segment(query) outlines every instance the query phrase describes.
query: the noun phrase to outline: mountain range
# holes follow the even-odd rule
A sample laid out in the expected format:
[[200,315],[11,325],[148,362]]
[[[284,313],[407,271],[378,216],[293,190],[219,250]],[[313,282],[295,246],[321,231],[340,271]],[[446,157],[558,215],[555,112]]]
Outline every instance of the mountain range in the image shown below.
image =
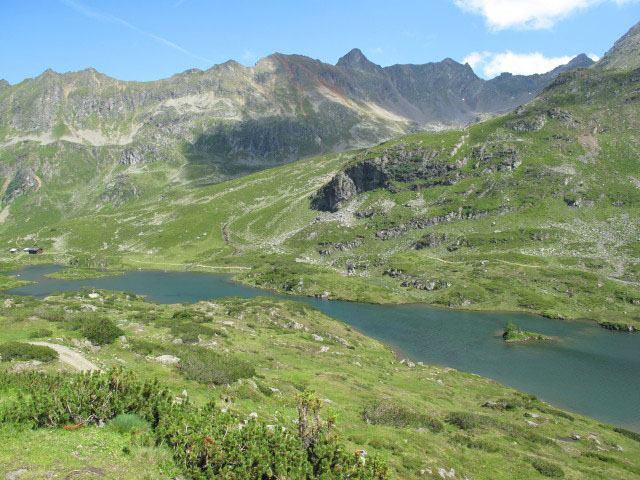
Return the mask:
[[[134,164],[157,160],[187,164],[190,177],[208,181],[216,181],[318,154],[372,145],[401,134],[449,128],[510,110],[531,100],[561,72],[590,65],[594,62],[583,54],[545,74],[527,76],[503,74],[489,81],[479,78],[468,64],[463,65],[448,58],[440,62],[421,65],[395,65],[383,68],[371,62],[357,49],[353,49],[333,66],[304,56],[272,54],[249,69],[232,60],[204,71],[189,70],[166,79],[149,82],[127,82],[108,77],[92,69],[61,74],[48,70],[37,77],[12,86],[4,81],[0,83],[0,145],[5,149],[55,145],[62,149],[60,141],[89,157],[98,150],[118,158],[119,163]],[[5,177],[15,175],[5,167],[2,173]]]
[[[477,79],[469,67],[447,61],[434,65],[379,68],[354,50],[332,67],[303,57],[275,55],[249,69],[230,62],[206,72],[187,72],[160,82],[123,84],[92,71],[61,75],[50,72],[2,91],[2,106],[14,112],[4,124],[5,145],[0,151],[3,205],[0,214],[0,243],[44,248],[43,260],[65,263],[78,260],[109,267],[231,269],[246,283],[289,293],[381,302],[423,302],[457,308],[520,310],[567,318],[590,318],[614,329],[640,328],[639,249],[639,115],[640,47],[637,25],[595,65],[557,73],[533,100],[507,114],[446,131],[403,134],[381,144],[379,135],[420,123],[396,118],[428,118],[425,103],[398,79],[420,78],[430,88],[412,90],[441,99],[434,91],[452,92],[455,76],[442,71],[467,72],[485,91],[512,80],[523,84],[541,79],[506,76],[487,82]],[[342,135],[354,132],[375,146],[288,162],[303,153],[291,147],[293,139],[307,138],[315,150],[349,144]],[[97,144],[69,139],[80,132],[105,138],[118,132],[121,144]],[[18,127],[34,138],[17,141],[13,135]],[[268,158],[285,149],[291,156]],[[414,73],[436,69],[440,76]],[[248,175],[243,165],[260,171]],[[478,100],[466,90],[462,98]],[[26,88],[35,81],[43,88]],[[229,120],[217,122],[226,111]]]

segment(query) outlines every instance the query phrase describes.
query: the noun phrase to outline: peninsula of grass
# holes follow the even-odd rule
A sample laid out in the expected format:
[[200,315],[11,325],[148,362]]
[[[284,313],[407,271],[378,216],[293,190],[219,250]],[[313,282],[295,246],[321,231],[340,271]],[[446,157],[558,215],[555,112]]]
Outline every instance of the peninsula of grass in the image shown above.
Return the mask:
[[78,280],[93,279],[98,278],[118,276],[123,274],[125,272],[117,271],[111,271],[99,270],[84,268],[68,268],[44,275],[43,276],[57,279]]
[[511,320],[505,326],[505,330],[502,336],[505,342],[513,343],[518,342],[523,342],[545,340],[553,340],[553,337],[537,333],[520,330]]

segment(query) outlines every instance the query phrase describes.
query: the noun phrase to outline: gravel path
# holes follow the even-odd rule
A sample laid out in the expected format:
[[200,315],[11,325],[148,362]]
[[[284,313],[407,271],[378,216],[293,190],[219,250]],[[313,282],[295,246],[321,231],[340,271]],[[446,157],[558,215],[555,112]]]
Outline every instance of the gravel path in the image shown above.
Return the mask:
[[37,345],[46,346],[51,348],[58,352],[60,361],[72,366],[74,368],[83,372],[95,370],[100,370],[100,368],[85,358],[80,353],[76,352],[65,346],[57,344],[45,342],[29,342],[30,344]]

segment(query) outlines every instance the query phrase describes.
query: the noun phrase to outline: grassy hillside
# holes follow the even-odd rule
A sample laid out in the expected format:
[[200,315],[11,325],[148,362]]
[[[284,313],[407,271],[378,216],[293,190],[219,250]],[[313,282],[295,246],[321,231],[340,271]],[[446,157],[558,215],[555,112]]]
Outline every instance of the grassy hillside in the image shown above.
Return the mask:
[[[96,167],[69,153],[50,153],[65,175],[33,169],[43,180],[42,186],[8,204],[0,232],[0,242],[7,246],[42,246],[46,254],[34,257],[4,255],[18,262],[53,262],[119,268],[197,269],[236,273],[240,281],[284,292],[372,302],[424,302],[449,307],[473,309],[524,310],[561,318],[590,318],[612,328],[630,329],[640,326],[639,249],[640,153],[638,97],[640,71],[615,72],[598,69],[584,69],[562,74],[537,100],[513,113],[460,131],[404,136],[371,149],[312,158],[212,186],[187,181],[163,162],[113,167],[107,179],[96,174]],[[349,175],[364,183],[331,208],[318,207],[317,197],[355,183]],[[369,167],[385,181],[369,183],[357,177]]]
[[[296,432],[296,394],[311,390],[323,401],[322,418],[336,418],[335,434],[348,454],[364,448],[368,461],[377,456],[385,460],[391,469],[388,478],[441,478],[444,472],[456,479],[538,479],[547,476],[571,479],[640,478],[640,447],[638,435],[552,408],[539,400],[486,379],[447,368],[398,361],[389,348],[324,315],[305,304],[264,297],[247,300],[231,298],[188,305],[164,305],[147,302],[133,294],[98,291],[54,295],[44,300],[5,296],[0,304],[0,351],[8,341],[40,341],[70,347],[74,353],[104,369],[123,366],[143,381],[155,378],[170,389],[169,398],[188,398],[196,406],[214,400],[223,420],[229,414],[235,423],[264,422]],[[4,474],[25,469],[24,479],[50,472],[60,476],[98,474],[107,478],[166,478],[182,471],[171,459],[182,450],[164,445],[157,446],[135,429],[119,428],[117,423],[73,429],[42,427],[32,431],[28,424],[13,421],[0,426],[0,436],[7,444],[0,454],[0,472]],[[24,360],[0,363],[0,413],[10,407],[19,390],[27,399],[38,378],[9,372],[39,370],[53,374],[66,371],[65,379],[73,379],[74,367],[59,360],[37,365]],[[101,346],[91,345],[86,336],[101,344],[106,336],[94,337],[86,326],[107,318],[122,330]],[[222,442],[222,436],[212,435],[212,441]]]

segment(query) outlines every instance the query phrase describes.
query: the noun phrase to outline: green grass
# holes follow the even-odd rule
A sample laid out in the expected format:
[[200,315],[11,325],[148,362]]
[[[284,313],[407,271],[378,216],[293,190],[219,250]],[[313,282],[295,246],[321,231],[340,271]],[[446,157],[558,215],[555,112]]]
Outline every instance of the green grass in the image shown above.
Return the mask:
[[[416,365],[413,369],[399,363],[389,348],[304,304],[261,296],[250,300],[231,298],[186,305],[159,305],[130,294],[100,291],[100,298],[89,298],[85,292],[68,292],[40,300],[14,296],[10,315],[0,316],[0,341],[26,341],[34,330],[49,328],[55,341],[72,347],[102,368],[126,366],[143,379],[157,378],[176,397],[187,398],[199,406],[213,399],[218,406],[245,416],[254,411],[260,420],[290,424],[297,416],[295,396],[303,390],[313,390],[323,401],[323,414],[336,417],[338,434],[350,450],[366,448],[369,455],[379,454],[390,463],[393,478],[438,478],[437,468],[454,468],[458,475],[482,479],[539,479],[541,473],[531,464],[535,459],[559,465],[569,479],[602,478],[602,461],[586,454],[595,451],[595,444],[586,438],[594,432],[605,450],[601,453],[616,460],[606,463],[609,478],[636,479],[640,444],[631,432],[601,424],[588,418],[554,409],[533,397],[480,377],[437,366]],[[105,476],[132,475],[142,464],[130,435],[111,428],[87,428],[71,431],[42,429],[17,433],[12,427],[0,427],[0,438],[16,437],[9,450],[0,452],[0,464],[17,471],[22,465],[37,472],[49,468],[58,453],[57,473],[80,468],[71,451],[79,451],[86,464],[106,470]],[[250,365],[244,376],[217,384],[210,378],[185,376],[179,365],[165,365],[153,360],[162,354],[188,358],[206,349],[213,355],[229,355],[230,366]],[[96,349],[83,342],[82,331],[73,328],[81,304],[91,304],[98,310],[93,314],[116,322],[126,337]],[[180,332],[172,332],[170,323],[191,324],[196,319],[205,327],[225,333],[198,340],[198,345],[174,344]],[[150,472],[158,472],[163,449],[147,451]],[[58,360],[37,367],[45,372],[74,371]],[[0,403],[14,398],[18,391],[0,389]],[[568,445],[558,440],[577,432],[584,439]],[[526,425],[526,413],[540,414],[536,428]],[[76,447],[99,444],[92,457]],[[292,320],[307,328],[295,331],[285,327]],[[350,347],[332,339],[330,333],[345,340]],[[18,445],[24,446],[25,456],[18,456]],[[62,312],[62,320],[58,314],[40,315],[46,312]],[[493,401],[494,409],[481,406]],[[313,334],[323,337],[323,341],[314,340]],[[433,470],[432,477],[420,471]],[[35,442],[37,434],[44,442]],[[131,453],[122,453],[125,445]]]
[[[107,179],[79,153],[63,146],[39,146],[38,157],[55,164],[56,172],[39,191],[12,201],[9,216],[0,226],[0,242],[21,245],[25,236],[45,249],[45,255],[5,257],[14,264],[59,263],[123,270],[141,269],[194,270],[235,274],[238,281],[284,293],[380,303],[417,302],[462,309],[524,311],[556,318],[589,318],[608,328],[631,330],[640,327],[637,245],[640,198],[636,186],[638,166],[636,151],[640,146],[637,102],[626,102],[636,83],[631,74],[588,71],[569,74],[569,82],[555,86],[520,112],[441,134],[421,133],[398,138],[367,150],[315,157],[217,184],[193,181],[177,172],[181,163],[152,162],[130,171],[118,164],[113,173],[126,174],[128,183],[141,187],[141,195],[118,206],[100,200]],[[310,209],[310,198],[336,173],[365,158],[391,154],[398,148],[442,150],[441,161],[461,164],[458,183],[417,188],[423,181],[393,184],[396,190],[379,189],[359,194],[334,215]],[[513,170],[483,171],[496,164],[510,148],[523,163]],[[547,120],[538,131],[517,131],[512,128],[540,115]],[[417,228],[415,223],[454,214],[458,217],[426,228]],[[421,243],[429,233],[446,239],[437,246],[423,248]],[[436,281],[450,286],[427,291],[415,286]],[[475,169],[481,149],[494,157]],[[91,272],[84,269],[60,273],[82,279]],[[384,241],[375,234],[385,230],[398,233]],[[390,269],[402,270],[402,277],[383,275]],[[41,205],[37,210],[28,207],[37,198]]]
[[104,271],[81,268],[66,268],[50,274],[45,274],[44,276],[52,278],[75,280],[91,279],[115,276],[121,275],[124,272]]

